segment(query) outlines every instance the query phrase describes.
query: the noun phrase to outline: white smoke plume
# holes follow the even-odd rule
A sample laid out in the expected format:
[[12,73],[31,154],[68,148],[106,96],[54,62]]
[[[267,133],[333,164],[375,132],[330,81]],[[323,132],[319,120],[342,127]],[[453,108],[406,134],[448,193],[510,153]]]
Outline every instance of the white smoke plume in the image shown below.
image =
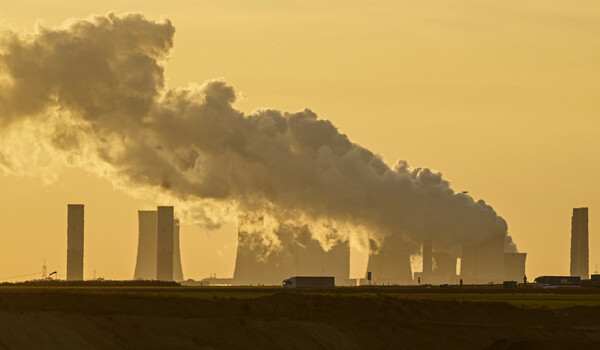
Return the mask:
[[[279,222],[302,220],[306,223],[323,223],[325,227],[355,227],[386,235],[399,235],[415,245],[426,237],[446,245],[479,243],[490,236],[507,233],[507,224],[490,206],[463,193],[456,193],[442,175],[425,168],[412,168],[403,160],[391,167],[374,153],[351,141],[328,120],[320,119],[311,111],[288,112],[266,109],[246,115],[232,106],[236,98],[234,89],[221,80],[211,80],[199,85],[170,89],[165,88],[164,65],[172,48],[175,29],[169,21],[156,22],[137,14],[109,15],[69,21],[59,28],[38,27],[33,34],[4,30],[0,44],[0,163],[3,171],[16,174],[56,172],[53,167],[72,166],[84,168],[111,179],[131,191],[154,191],[187,203],[212,203],[213,207],[236,208],[242,211],[275,213]],[[225,215],[231,215],[231,209],[216,209],[203,214],[207,216]]]

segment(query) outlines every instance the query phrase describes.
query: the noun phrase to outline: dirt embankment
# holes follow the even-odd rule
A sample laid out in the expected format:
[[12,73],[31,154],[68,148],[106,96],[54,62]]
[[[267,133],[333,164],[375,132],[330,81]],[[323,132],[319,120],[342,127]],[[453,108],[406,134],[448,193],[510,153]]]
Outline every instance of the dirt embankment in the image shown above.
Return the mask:
[[495,349],[559,349],[585,347],[600,348],[600,307],[579,307],[551,310],[539,308],[524,308],[496,302],[468,302],[421,300],[409,300],[387,296],[367,295],[358,296],[283,292],[255,299],[234,299],[224,295],[208,299],[189,296],[99,293],[52,291],[0,292],[0,349],[283,349],[480,349],[488,347]]

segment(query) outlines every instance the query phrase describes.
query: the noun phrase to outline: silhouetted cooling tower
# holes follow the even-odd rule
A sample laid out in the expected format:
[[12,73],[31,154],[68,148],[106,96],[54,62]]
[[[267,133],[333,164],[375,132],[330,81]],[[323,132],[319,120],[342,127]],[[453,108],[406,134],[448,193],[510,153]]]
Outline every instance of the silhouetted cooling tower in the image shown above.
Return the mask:
[[463,246],[463,255],[461,261],[461,277],[465,283],[479,283],[502,282],[506,276],[504,264],[504,247],[505,235],[498,235],[490,239],[477,246]]
[[78,204],[69,204],[68,209],[67,246],[67,280],[71,281],[75,280],[83,280],[83,267],[84,245],[84,205]]
[[179,219],[174,219],[174,241],[173,264],[173,280],[178,281],[183,281],[183,274],[181,261],[180,250],[180,223]]
[[453,280],[456,276],[456,272],[457,258],[453,256],[446,252],[433,252],[432,255],[433,264],[432,265],[432,274],[438,276],[447,276]]
[[519,282],[523,280],[526,275],[525,267],[526,265],[526,253],[504,253],[504,257],[506,276],[506,280],[518,281]]
[[432,271],[432,240],[424,240],[423,243],[422,250],[423,268],[422,272],[425,274],[431,273]]
[[171,206],[157,206],[157,280],[168,281],[173,281],[173,260],[174,256],[173,252],[174,246],[174,208]]
[[572,218],[571,247],[571,259],[570,270],[571,276],[579,276],[583,279],[589,279],[589,241],[588,230],[588,208],[574,208]]
[[[157,233],[158,217],[157,211],[138,211],[139,232],[138,247],[138,251],[134,275],[134,279],[151,280],[157,279],[157,257],[158,253],[157,246],[158,237]],[[180,242],[179,238],[180,230],[180,224],[178,219],[174,219],[174,226],[173,263],[173,280],[178,281],[183,281],[183,275],[180,254]]]
[[134,279],[153,280],[157,279],[157,211],[138,211],[139,236],[137,257],[134,275]]
[[265,232],[263,217],[240,215],[238,219],[238,241],[237,254],[233,280],[233,284],[244,285],[255,284],[280,285],[283,279],[292,276],[334,276],[338,284],[348,280],[350,265],[350,250],[347,242],[335,242],[329,251],[325,251],[318,241],[314,239],[306,226],[299,227],[287,225],[281,225],[272,233]]
[[413,280],[412,277],[412,271],[410,261],[410,252],[400,237],[391,236],[384,238],[383,242],[379,245],[373,240],[370,241],[370,248],[369,259],[367,268],[367,272],[371,272],[372,279],[375,283],[392,284],[411,284]]

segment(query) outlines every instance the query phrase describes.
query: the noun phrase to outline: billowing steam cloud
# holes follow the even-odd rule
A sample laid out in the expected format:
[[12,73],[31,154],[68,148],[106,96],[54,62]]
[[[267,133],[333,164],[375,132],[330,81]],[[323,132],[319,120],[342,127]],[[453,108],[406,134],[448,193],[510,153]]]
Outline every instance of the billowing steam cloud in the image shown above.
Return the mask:
[[0,166],[7,172],[15,172],[26,163],[17,148],[26,147],[27,157],[34,157],[42,164],[44,159],[58,159],[67,164],[81,166],[115,176],[132,189],[152,187],[188,202],[206,199],[240,208],[244,212],[275,212],[279,220],[331,223],[332,227],[346,224],[386,235],[402,235],[407,242],[420,242],[425,236],[446,245],[478,243],[493,235],[506,233],[508,224],[489,206],[462,193],[455,193],[441,175],[424,168],[412,168],[404,161],[400,161],[392,168],[370,151],[352,142],[329,121],[320,119],[310,110],[290,113],[266,109],[246,115],[232,107],[236,97],[234,89],[221,80],[208,81],[199,86],[165,89],[163,65],[173,45],[174,28],[169,21],[155,22],[136,14],[118,15],[111,14],[70,22],[59,28],[37,28],[33,35],[8,31],[3,34],[0,49],[0,128],[4,146],[0,151]]

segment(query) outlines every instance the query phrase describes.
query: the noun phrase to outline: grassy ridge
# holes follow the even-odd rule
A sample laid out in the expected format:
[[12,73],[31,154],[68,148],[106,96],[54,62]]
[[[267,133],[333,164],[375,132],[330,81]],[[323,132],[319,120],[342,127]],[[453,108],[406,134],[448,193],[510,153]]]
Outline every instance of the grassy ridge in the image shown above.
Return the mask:
[[515,289],[508,292],[504,289],[494,288],[478,288],[450,289],[374,287],[344,288],[338,288],[331,290],[285,290],[279,287],[185,287],[169,285],[156,286],[134,285],[109,285],[6,285],[0,286],[0,295],[24,295],[38,296],[63,295],[149,297],[154,298],[179,298],[209,300],[255,299],[281,293],[292,295],[318,295],[334,297],[357,297],[376,298],[381,296],[410,301],[438,301],[507,303],[515,306],[531,308],[564,308],[577,306],[590,307],[600,306],[600,291],[596,289],[545,290],[541,289]]
[[529,348],[557,349],[576,348],[600,348],[600,294],[592,290],[563,291],[559,290],[512,290],[472,288],[398,288],[386,287],[301,291],[270,287],[92,286],[14,286],[0,286],[0,348],[43,348],[51,341],[57,348],[80,348],[111,349],[172,349],[224,348],[241,349],[253,348],[270,349],[288,348],[305,349],[481,349],[487,346],[500,345],[505,348],[527,342]]

